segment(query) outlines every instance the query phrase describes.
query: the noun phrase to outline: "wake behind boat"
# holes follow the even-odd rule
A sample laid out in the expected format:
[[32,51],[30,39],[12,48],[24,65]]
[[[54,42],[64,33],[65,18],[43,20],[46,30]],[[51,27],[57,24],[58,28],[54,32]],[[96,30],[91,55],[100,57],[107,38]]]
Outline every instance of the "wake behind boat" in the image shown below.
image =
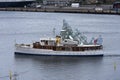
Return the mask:
[[100,36],[96,39],[92,38],[90,42],[87,41],[87,37],[78,30],[75,31],[75,33],[65,20],[63,20],[63,26],[61,32],[60,30],[60,35],[58,35],[54,38],[47,38],[41,39],[38,41],[31,44],[15,44],[15,54],[33,55],[48,56],[91,56],[89,57],[103,56],[103,54],[101,53],[95,53],[94,51],[98,50],[98,51],[102,49],[103,48],[102,43],[103,41],[101,36]]

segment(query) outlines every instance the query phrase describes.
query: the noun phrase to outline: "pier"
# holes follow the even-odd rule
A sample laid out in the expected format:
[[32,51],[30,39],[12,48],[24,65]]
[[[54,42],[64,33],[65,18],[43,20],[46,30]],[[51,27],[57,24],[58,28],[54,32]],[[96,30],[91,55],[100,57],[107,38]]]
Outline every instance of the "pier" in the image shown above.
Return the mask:
[[49,7],[51,8],[47,7],[43,7],[45,8],[0,8],[0,11],[18,11],[31,12],[54,12],[67,13],[83,13],[96,14],[107,14],[120,15],[120,11],[118,11],[107,9],[100,10],[90,9],[79,8],[65,7]]

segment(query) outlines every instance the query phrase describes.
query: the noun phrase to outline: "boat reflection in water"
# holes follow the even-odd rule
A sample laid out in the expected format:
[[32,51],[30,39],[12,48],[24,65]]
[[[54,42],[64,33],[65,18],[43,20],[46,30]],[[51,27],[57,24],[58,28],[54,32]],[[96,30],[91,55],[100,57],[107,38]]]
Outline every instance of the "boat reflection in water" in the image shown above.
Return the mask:
[[44,64],[42,63],[49,65],[47,64],[52,64],[50,65],[57,63],[62,63],[60,62],[65,63],[69,64],[68,63],[70,64],[71,62],[71,64],[76,63],[90,63],[88,62],[94,63],[98,63],[102,61],[103,59],[103,57],[80,57],[82,58],[76,57],[74,57],[70,56],[72,57],[60,56],[62,57],[54,56],[50,56],[52,57],[46,56],[36,56],[26,55],[28,56],[24,55],[15,55],[15,61],[18,62],[22,60],[23,62],[23,63],[28,61],[28,62],[32,60],[32,61],[37,62],[41,64],[41,63]]

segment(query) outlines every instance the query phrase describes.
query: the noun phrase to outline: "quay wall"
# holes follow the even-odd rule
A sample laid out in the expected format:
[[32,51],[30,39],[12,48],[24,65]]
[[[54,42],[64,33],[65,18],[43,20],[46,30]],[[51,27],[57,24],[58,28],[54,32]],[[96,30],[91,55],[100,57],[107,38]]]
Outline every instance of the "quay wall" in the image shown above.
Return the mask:
[[104,10],[99,10],[97,11],[93,9],[87,9],[73,8],[0,8],[0,11],[18,11],[31,12],[54,12],[67,13],[83,13],[96,14],[109,14],[120,15],[120,11],[111,10],[105,9],[106,10],[102,9]]

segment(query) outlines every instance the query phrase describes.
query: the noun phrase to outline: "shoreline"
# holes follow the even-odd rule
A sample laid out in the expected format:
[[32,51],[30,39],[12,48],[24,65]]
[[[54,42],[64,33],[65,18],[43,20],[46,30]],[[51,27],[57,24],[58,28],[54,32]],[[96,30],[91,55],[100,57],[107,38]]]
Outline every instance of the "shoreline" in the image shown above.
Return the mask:
[[105,9],[101,10],[90,9],[86,9],[74,8],[70,7],[60,8],[56,7],[54,8],[0,8],[0,11],[17,11],[30,12],[50,12],[63,13],[80,13],[93,14],[107,14],[116,15],[120,15],[120,12],[118,12],[114,10],[107,10],[109,9],[103,10]]

